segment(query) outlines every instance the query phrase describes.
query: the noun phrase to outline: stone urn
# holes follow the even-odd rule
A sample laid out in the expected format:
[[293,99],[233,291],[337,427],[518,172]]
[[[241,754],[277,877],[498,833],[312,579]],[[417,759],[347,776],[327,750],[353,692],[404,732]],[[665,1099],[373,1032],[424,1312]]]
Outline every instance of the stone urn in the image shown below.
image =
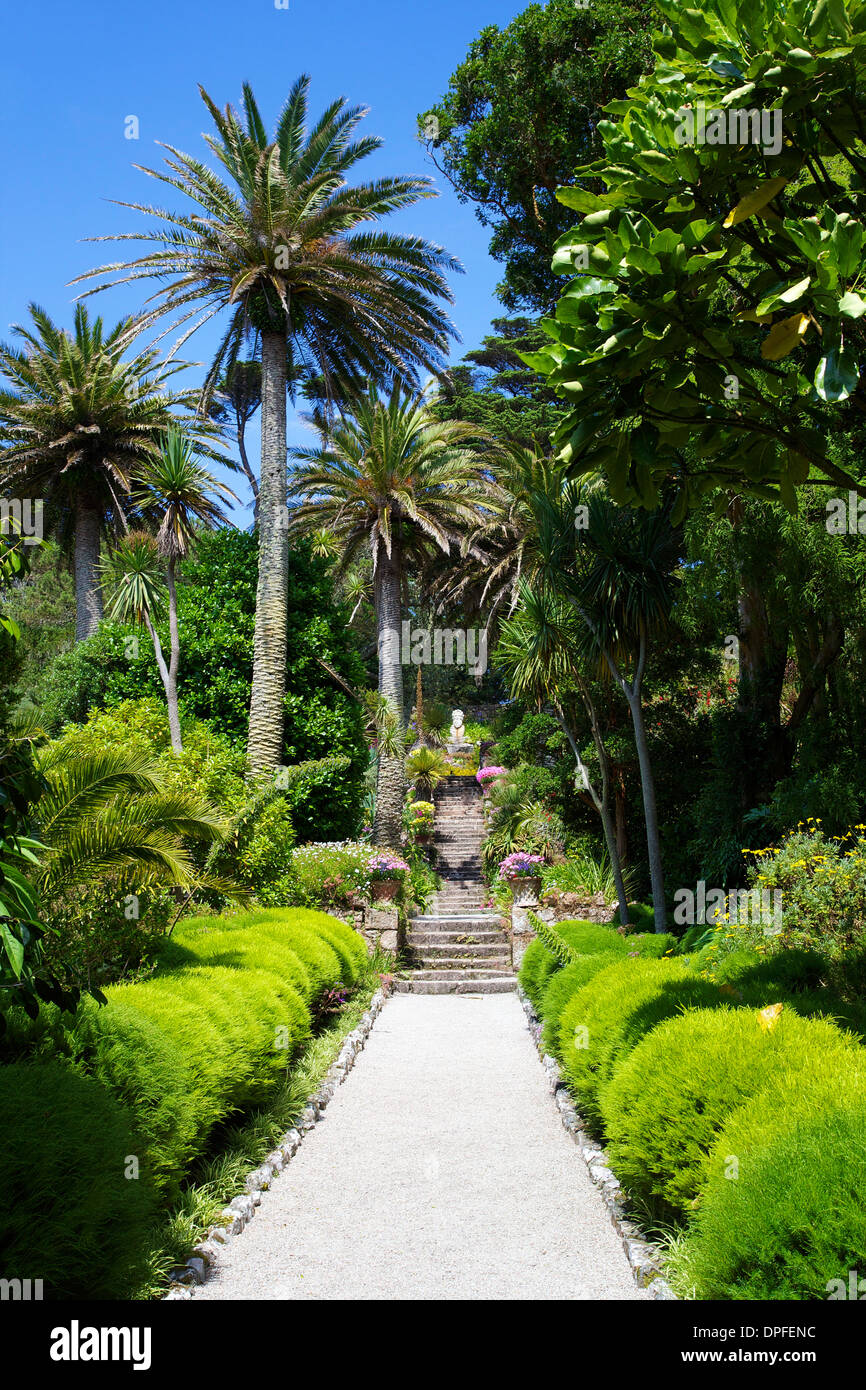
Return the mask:
[[400,879],[377,879],[370,884],[372,902],[392,901],[396,898],[400,887]]
[[540,876],[530,875],[516,875],[508,878],[514,907],[531,907],[538,904],[541,890],[542,880]]

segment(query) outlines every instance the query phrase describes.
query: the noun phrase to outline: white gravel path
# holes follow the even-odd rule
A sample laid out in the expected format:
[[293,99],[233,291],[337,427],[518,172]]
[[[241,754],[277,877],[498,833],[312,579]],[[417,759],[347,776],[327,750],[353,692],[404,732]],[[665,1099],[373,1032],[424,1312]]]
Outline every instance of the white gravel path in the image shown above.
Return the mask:
[[194,1295],[198,1299],[464,1299],[641,1299],[649,1296],[635,1286],[624,1252],[576,1145],[562,1128],[516,994],[481,996],[398,995],[389,999],[351,1073],[287,1167],[274,1181],[250,1225],[226,1247],[214,1274]]

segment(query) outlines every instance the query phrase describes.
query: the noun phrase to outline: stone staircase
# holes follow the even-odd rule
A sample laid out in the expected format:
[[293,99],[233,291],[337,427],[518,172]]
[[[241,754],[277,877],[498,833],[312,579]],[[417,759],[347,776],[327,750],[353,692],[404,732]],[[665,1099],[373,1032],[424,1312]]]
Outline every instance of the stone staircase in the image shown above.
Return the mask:
[[439,784],[433,797],[436,807],[435,840],[438,870],[444,885],[434,899],[429,914],[410,918],[407,945],[413,965],[395,981],[396,991],[430,994],[497,993],[515,990],[517,981],[511,967],[510,938],[500,915],[485,909],[486,889],[481,872],[480,847],[483,836],[482,797],[473,777],[449,777]]

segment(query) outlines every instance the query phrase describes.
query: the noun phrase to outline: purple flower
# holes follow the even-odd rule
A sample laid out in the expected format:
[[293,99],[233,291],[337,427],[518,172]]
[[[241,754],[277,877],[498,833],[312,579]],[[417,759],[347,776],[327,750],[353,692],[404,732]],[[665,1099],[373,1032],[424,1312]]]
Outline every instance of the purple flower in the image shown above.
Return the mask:
[[476,780],[480,786],[484,787],[496,778],[507,774],[507,769],[496,766],[489,766],[480,769],[476,774]]
[[509,855],[500,862],[498,871],[501,877],[507,878],[524,876],[531,877],[538,877],[540,867],[544,862],[544,856],[517,851]]

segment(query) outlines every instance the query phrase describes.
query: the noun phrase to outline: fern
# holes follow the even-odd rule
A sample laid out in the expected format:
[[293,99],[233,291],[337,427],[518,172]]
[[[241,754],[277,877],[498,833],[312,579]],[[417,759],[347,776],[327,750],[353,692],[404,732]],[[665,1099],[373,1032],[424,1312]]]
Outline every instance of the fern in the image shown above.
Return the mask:
[[536,913],[529,911],[528,916],[529,921],[538,938],[546,948],[564,966],[574,963],[581,958],[580,952],[572,947],[553,926],[543,921]]

